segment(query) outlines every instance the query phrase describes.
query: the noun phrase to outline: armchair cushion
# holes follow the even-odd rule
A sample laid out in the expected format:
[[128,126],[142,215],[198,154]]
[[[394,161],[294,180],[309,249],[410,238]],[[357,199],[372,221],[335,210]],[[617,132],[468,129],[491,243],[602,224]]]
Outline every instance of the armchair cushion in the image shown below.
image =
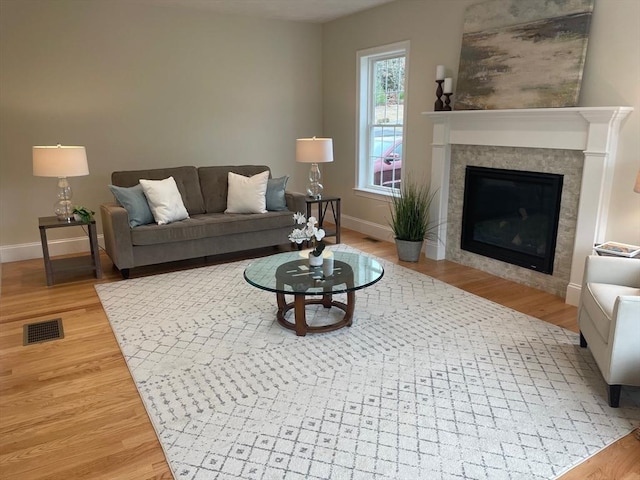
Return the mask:
[[640,289],[627,286],[593,282],[586,284],[587,294],[583,296],[583,303],[582,307],[588,311],[599,334],[603,342],[608,343],[609,339],[609,331],[614,312],[615,303],[618,297],[623,296],[635,296],[640,295]]

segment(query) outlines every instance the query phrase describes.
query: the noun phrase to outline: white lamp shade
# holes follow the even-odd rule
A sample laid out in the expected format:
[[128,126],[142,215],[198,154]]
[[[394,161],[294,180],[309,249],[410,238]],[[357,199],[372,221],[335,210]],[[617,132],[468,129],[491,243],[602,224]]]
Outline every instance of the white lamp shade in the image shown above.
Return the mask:
[[302,163],[324,163],[333,161],[333,144],[331,138],[304,138],[296,140],[296,161]]
[[66,146],[58,145],[56,146],[34,146],[32,150],[33,168],[33,175],[47,177],[68,177],[89,175],[89,172],[85,146]]

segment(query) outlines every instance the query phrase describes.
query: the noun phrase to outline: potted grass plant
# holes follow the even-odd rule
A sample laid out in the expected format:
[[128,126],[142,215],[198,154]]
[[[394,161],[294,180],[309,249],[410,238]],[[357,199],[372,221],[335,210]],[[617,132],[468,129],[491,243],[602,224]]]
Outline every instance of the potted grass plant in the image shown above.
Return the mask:
[[429,209],[435,195],[430,190],[430,186],[426,183],[418,183],[414,181],[403,179],[398,194],[392,197],[390,206],[391,214],[390,225],[394,234],[399,260],[404,261],[417,262],[425,240],[438,240],[437,231],[438,225],[430,221]]

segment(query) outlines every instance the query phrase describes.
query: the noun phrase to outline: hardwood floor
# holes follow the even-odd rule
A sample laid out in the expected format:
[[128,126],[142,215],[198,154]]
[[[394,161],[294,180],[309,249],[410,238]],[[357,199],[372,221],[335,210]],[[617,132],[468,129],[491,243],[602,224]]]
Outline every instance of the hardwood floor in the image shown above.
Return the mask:
[[[104,279],[69,278],[69,282],[47,287],[42,259],[3,264],[0,302],[0,479],[149,479],[172,478],[162,450],[125,363],[94,288],[94,284],[120,280],[109,259],[102,254]],[[575,331],[576,308],[565,304],[561,298],[447,261],[434,262],[423,257],[418,264],[402,263],[407,267],[519,311]],[[630,434],[563,476],[563,480],[592,479],[640,480],[640,442]],[[22,347],[23,324],[61,317],[64,327],[64,339]],[[342,238],[345,243],[398,264],[393,243],[372,241],[361,234],[343,229]],[[202,260],[161,267],[162,271],[203,265]],[[161,269],[155,267],[133,272],[133,276],[156,273]],[[244,257],[230,256],[207,263],[234,260]]]

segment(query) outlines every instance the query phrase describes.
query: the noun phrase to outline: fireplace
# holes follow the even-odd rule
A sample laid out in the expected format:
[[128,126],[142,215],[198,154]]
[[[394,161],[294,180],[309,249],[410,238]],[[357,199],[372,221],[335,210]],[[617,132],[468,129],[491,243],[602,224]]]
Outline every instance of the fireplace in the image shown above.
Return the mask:
[[545,173],[467,166],[465,174],[465,180],[461,235],[461,249],[547,274],[552,274],[556,244],[563,179],[562,175]]
[[[578,305],[583,278],[585,257],[592,252],[594,243],[605,241],[610,195],[612,190],[618,135],[624,120],[633,109],[629,107],[616,106],[612,107],[585,107],[423,112],[433,123],[433,139],[431,147],[431,187],[436,194],[431,205],[431,216],[438,226],[439,242],[430,242],[425,249],[427,257],[436,260],[446,259],[458,260],[448,255],[457,247],[464,257],[481,264],[474,267],[500,276],[559,295],[564,295],[568,304]],[[484,161],[484,167],[539,171],[564,175],[561,207],[553,274],[549,275],[465,251],[460,249],[460,233],[456,236],[451,235],[459,225],[454,217],[458,209],[462,210],[462,194],[457,198],[458,187],[462,193],[464,181],[464,166],[460,175],[454,174],[456,167],[452,161],[454,147],[518,149],[542,152],[539,159],[520,156],[515,167]],[[579,179],[570,178],[573,169],[565,169],[564,156],[554,153],[561,151],[581,156]],[[567,211],[569,192],[576,197],[576,213]],[[477,163],[475,153],[465,164],[472,165]],[[544,152],[554,152],[550,157]]]

